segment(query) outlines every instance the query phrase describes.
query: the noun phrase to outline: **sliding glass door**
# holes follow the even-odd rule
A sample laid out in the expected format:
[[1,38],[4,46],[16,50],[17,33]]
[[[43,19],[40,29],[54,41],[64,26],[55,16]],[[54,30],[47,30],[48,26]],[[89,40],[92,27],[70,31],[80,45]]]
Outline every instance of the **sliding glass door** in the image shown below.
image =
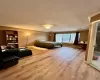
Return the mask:
[[93,45],[94,49],[93,52],[92,65],[96,68],[100,70],[100,22],[96,23],[96,33],[94,41],[95,39],[94,43],[94,47]]

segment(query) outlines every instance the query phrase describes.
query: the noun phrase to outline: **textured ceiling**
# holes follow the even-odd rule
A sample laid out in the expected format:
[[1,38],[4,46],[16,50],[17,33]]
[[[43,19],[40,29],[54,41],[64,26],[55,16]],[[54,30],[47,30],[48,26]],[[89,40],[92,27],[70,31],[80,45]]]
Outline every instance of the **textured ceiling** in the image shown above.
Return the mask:
[[[14,27],[30,29],[42,31],[68,31],[77,30],[81,28],[81,29],[85,29],[88,28],[89,23],[88,16],[89,16],[94,13],[98,12],[100,9],[100,0],[0,0],[0,25]],[[41,26],[43,24],[54,24],[55,26],[48,30]]]

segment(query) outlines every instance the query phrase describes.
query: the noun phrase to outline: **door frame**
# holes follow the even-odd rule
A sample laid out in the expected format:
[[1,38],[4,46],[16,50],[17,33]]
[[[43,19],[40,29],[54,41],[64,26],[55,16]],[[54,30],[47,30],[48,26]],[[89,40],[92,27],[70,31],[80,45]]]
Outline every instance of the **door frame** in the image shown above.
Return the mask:
[[94,47],[96,40],[97,28],[97,23],[100,22],[100,21],[94,21],[96,22],[92,22],[90,25],[92,26],[90,26],[90,30],[89,37],[90,37],[88,43],[87,58],[87,61],[85,61],[89,64],[93,63],[92,62],[92,60],[94,52]]

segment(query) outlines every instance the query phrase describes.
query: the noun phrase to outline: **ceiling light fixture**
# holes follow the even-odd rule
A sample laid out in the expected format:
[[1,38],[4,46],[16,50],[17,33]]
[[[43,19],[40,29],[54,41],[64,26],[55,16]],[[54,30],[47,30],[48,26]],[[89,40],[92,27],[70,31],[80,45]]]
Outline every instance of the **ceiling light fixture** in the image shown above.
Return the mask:
[[44,28],[49,29],[54,26],[51,24],[45,24],[41,26],[46,27]]

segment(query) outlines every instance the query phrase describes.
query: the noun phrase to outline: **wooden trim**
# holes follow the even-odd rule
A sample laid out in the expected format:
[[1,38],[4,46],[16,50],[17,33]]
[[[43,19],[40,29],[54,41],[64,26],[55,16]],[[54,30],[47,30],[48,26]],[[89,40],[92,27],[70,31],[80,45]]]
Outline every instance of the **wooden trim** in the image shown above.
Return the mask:
[[91,23],[89,36],[89,40],[88,45],[86,58],[85,58],[89,64],[90,62],[91,64],[92,60],[94,51],[94,47],[93,47],[95,43],[96,35],[97,30],[96,26],[97,28],[96,24],[98,23]]
[[90,24],[89,27],[88,39],[87,43],[87,47],[85,57],[85,61],[87,61],[88,53],[90,40],[90,36],[91,32],[92,24]]
[[91,17],[90,18],[90,23],[94,22],[95,21],[100,20],[100,13],[95,15]]

